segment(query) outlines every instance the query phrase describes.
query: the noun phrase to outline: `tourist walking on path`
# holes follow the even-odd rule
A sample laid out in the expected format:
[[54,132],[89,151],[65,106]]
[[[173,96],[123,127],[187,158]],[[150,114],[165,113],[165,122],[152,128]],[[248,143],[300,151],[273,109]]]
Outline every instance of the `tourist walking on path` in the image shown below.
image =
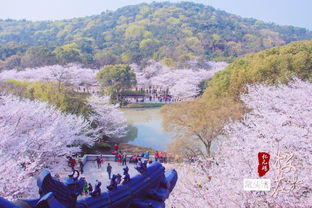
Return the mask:
[[124,153],[122,159],[122,165],[126,165],[127,157],[126,153]]
[[158,151],[157,150],[154,154],[155,161],[158,161],[159,155]]
[[117,155],[118,158],[117,161],[120,166],[122,163],[122,155],[120,150]]
[[173,154],[172,153],[168,153],[168,161],[169,163],[173,162]]
[[118,173],[116,177],[116,183],[119,184],[121,183],[122,177],[119,173]]
[[164,153],[160,152],[158,153],[158,157],[161,163],[163,162],[163,154]]
[[76,164],[76,160],[71,157],[69,157],[68,165],[72,168],[72,171],[76,171],[75,170],[74,168]]
[[133,155],[130,159],[129,163],[132,163],[137,164],[138,161],[137,156],[138,155]]
[[102,165],[105,161],[103,156],[101,154],[100,159],[100,164]]
[[101,160],[99,156],[97,156],[96,160],[98,168],[101,168]]
[[93,197],[97,197],[101,195],[101,190],[100,185],[101,187],[101,182],[97,180],[96,181],[95,188],[91,195]]
[[109,162],[107,166],[107,171],[109,178],[110,179],[111,179],[111,175],[112,167]]
[[118,152],[116,151],[117,152],[114,151],[115,158],[115,162],[117,162],[118,158]]
[[114,144],[114,146],[113,147],[116,152],[118,151],[119,147],[119,145],[118,144]]
[[124,176],[122,184],[124,185],[130,181],[130,176],[128,172],[129,170],[130,169],[126,166],[127,167],[123,168],[124,172],[123,174]]
[[80,160],[79,161],[80,170],[81,174],[83,174],[83,170],[84,166],[83,162]]
[[167,154],[165,151],[163,154],[163,159],[164,163],[167,163],[168,159]]
[[88,185],[88,190],[90,195],[91,195],[93,191],[93,188],[90,182]]
[[113,174],[112,178],[110,182],[110,185],[108,186],[107,187],[108,190],[111,191],[115,190],[117,187],[117,180],[116,182],[117,178],[117,175]]
[[85,186],[83,188],[85,195],[87,195],[89,190],[89,186],[87,182],[83,185]]
[[149,159],[149,152],[147,150],[144,156],[148,161]]

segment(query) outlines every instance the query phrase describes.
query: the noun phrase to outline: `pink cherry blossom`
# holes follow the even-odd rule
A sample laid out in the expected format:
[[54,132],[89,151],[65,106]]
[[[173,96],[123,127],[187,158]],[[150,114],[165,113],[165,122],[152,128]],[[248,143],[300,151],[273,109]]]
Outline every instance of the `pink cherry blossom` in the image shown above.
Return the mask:
[[0,144],[0,158],[1,162],[0,171],[0,195],[9,199],[20,197],[30,197],[37,196],[36,175],[45,168],[51,169],[53,173],[65,174],[66,160],[65,156],[81,151],[77,145],[73,147],[68,147],[67,145],[86,143],[92,143],[93,139],[83,134],[90,131],[90,124],[82,117],[71,115],[67,115],[46,103],[19,98],[12,96],[4,95],[0,97],[0,133],[1,137]]
[[[177,185],[167,203],[168,207],[280,207],[312,207],[312,201],[312,117],[312,83],[295,79],[287,85],[269,86],[261,85],[249,86],[247,94],[241,96],[242,100],[251,111],[244,116],[241,120],[230,123],[225,129],[226,134],[216,139],[216,148],[213,158],[199,158],[191,165],[184,163],[176,167],[179,177]],[[260,179],[257,171],[258,161],[257,156],[259,152],[266,152],[271,154],[270,169],[262,178],[271,180],[271,191],[243,191],[243,179]],[[274,195],[273,193],[278,184],[275,180],[279,174],[279,170],[274,166],[277,161],[276,156],[279,152],[284,155],[293,154],[292,158],[287,162],[295,168],[287,170],[283,174],[278,193]],[[289,186],[294,181],[293,187]],[[284,158],[284,165],[287,163]]]

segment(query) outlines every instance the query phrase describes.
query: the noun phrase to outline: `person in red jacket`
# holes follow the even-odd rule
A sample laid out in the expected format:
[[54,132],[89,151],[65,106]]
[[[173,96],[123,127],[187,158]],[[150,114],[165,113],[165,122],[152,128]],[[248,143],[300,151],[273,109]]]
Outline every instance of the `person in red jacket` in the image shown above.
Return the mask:
[[113,148],[114,148],[115,151],[118,151],[119,147],[119,145],[118,144],[114,144]]
[[154,154],[155,161],[158,161],[159,155],[158,151],[157,150]]
[[76,160],[70,157],[70,158],[68,162],[69,165],[72,169],[74,172],[74,168],[76,164]]
[[164,153],[160,152],[158,153],[158,157],[161,163],[163,162],[163,154]]

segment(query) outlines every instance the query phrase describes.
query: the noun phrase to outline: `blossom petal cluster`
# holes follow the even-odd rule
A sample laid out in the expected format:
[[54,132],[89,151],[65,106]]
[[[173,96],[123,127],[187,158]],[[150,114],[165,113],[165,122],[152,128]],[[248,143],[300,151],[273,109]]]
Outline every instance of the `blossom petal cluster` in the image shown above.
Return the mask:
[[120,110],[118,105],[113,105],[109,103],[109,99],[111,99],[107,96],[105,97],[101,97],[93,95],[88,99],[88,103],[91,105],[94,112],[90,115],[88,119],[92,122],[96,123],[98,127],[94,130],[94,133],[98,136],[107,136],[111,138],[120,138],[126,135],[127,131],[127,121],[125,116],[123,112]]

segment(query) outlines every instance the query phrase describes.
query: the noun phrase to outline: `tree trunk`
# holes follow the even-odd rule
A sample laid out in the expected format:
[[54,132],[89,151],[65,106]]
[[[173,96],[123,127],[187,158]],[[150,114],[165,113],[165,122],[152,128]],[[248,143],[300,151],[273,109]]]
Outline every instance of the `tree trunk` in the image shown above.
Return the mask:
[[205,143],[205,146],[207,154],[210,155],[211,152],[210,151],[212,141],[207,141],[209,142]]

